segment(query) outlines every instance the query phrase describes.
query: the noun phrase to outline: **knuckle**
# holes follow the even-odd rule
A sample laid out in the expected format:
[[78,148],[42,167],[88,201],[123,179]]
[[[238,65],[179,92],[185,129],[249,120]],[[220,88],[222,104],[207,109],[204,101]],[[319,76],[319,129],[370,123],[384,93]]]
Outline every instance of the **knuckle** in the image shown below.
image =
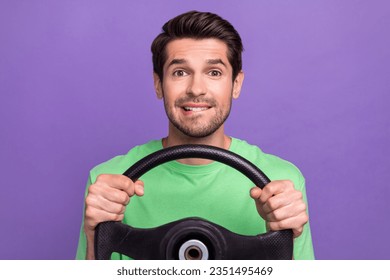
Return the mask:
[[280,230],[280,226],[279,228],[278,223],[274,222],[271,222],[267,225],[269,225],[269,228],[271,231],[275,231]]
[[126,188],[126,189],[130,190],[132,189],[134,184],[133,183],[130,179],[126,178],[124,184],[124,185]]
[[130,196],[129,195],[125,193],[124,200],[123,204],[126,205],[128,205],[130,201]]
[[107,174],[99,174],[96,179],[96,181],[100,182],[105,181],[107,180],[108,176]]
[[303,213],[303,219],[302,217],[303,224],[306,224],[309,220],[309,218],[306,212]]
[[123,213],[124,207],[123,205],[119,204],[118,203],[115,207],[115,211],[118,215],[119,214]]
[[281,211],[274,211],[272,214],[273,217],[275,221],[280,221],[282,217],[281,213],[279,212]]
[[128,198],[128,194],[124,192],[120,192],[118,195],[118,201],[119,199],[120,203],[125,204],[127,202]]
[[266,204],[269,208],[271,210],[277,209],[278,205],[278,201],[273,197],[271,197],[266,203]]
[[85,216],[87,219],[91,219],[94,215],[93,216],[94,212],[93,209],[92,209],[89,207],[87,207],[85,211]]
[[262,203],[265,203],[268,196],[269,198],[273,193],[274,195],[275,189],[275,185],[270,183],[271,184],[269,184],[264,188],[262,193],[259,199]]
[[270,193],[274,193],[277,185],[276,186],[277,182],[273,182],[273,184],[271,181],[271,183],[267,185],[265,191],[268,191]]
[[299,200],[302,200],[303,198],[303,196],[302,192],[298,191],[297,192],[297,196]]
[[306,216],[307,216],[306,212],[307,208],[306,204],[302,202],[301,204],[302,206],[301,205],[302,211],[304,211]]
[[290,180],[284,180],[283,182],[285,187],[288,189],[294,189],[294,183]]
[[299,237],[303,232],[303,227],[299,227],[301,228],[294,229],[294,235],[295,237]]
[[122,221],[124,216],[123,214],[114,214],[113,216],[113,220],[116,221]]
[[111,196],[112,194],[112,200],[117,202],[121,202],[122,200],[122,193],[119,191],[117,191],[113,190]]
[[124,176],[123,175],[121,182],[121,186],[122,184],[123,189],[127,190],[131,190],[132,186],[132,181],[128,178]]
[[85,198],[85,202],[86,206],[88,206],[92,204],[93,200],[94,199],[90,196],[92,195],[87,195],[86,200]]
[[303,226],[307,223],[308,219],[307,215],[305,214],[301,214],[303,215],[300,215],[294,219],[294,224],[298,225],[293,228],[297,229],[301,229],[301,227],[303,231]]
[[88,189],[88,193],[95,193],[97,189],[97,185],[95,184],[91,184]]
[[280,229],[286,229],[290,227],[288,221],[286,220],[281,220],[277,222],[278,225]]

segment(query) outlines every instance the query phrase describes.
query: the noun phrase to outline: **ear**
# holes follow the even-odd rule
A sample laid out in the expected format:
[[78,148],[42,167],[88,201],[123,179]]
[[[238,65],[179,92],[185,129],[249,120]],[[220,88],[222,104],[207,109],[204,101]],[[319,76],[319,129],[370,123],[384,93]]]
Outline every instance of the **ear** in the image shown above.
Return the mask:
[[154,86],[156,93],[158,99],[162,99],[163,97],[162,83],[159,77],[156,73],[153,73],[154,85]]
[[242,86],[244,79],[244,72],[242,71],[240,71],[235,79],[233,83],[233,98],[236,99],[240,96],[240,94]]

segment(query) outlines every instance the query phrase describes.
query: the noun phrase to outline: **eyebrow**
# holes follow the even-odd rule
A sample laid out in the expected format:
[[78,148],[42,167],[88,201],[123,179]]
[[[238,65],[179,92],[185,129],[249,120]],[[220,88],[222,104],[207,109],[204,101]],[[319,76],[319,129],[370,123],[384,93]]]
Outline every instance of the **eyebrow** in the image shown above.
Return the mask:
[[174,59],[169,63],[168,67],[171,67],[169,66],[180,64],[178,65],[182,64],[186,64],[187,62],[187,60],[183,59]]
[[208,61],[207,59],[207,64],[212,65],[221,64],[226,67],[225,63],[220,59],[209,59]]
[[[186,64],[188,61],[185,59],[174,59],[169,63],[168,67],[172,66],[173,65],[177,65]],[[213,65],[221,64],[226,67],[226,64],[220,59],[209,59],[205,61],[208,63],[206,64]]]

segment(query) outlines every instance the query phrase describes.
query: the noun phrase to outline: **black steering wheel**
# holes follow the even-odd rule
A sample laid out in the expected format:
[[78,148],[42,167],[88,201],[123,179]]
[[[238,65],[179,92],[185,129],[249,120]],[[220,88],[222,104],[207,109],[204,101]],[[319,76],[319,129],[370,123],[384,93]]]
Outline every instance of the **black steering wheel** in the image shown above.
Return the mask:
[[[96,259],[110,259],[112,253],[116,252],[137,259],[161,260],[166,259],[187,259],[191,260],[204,259],[293,259],[293,237],[292,230],[271,231],[254,236],[247,236],[236,234],[214,223],[195,217],[176,221],[151,229],[134,228],[119,222],[103,222],[96,227],[94,248]],[[134,181],[153,168],[169,161],[186,158],[200,158],[214,160],[230,166],[244,174],[257,186],[262,188],[270,182],[267,176],[253,164],[239,155],[223,149],[205,145],[181,145],[163,149],[151,154],[140,160],[122,174]]]

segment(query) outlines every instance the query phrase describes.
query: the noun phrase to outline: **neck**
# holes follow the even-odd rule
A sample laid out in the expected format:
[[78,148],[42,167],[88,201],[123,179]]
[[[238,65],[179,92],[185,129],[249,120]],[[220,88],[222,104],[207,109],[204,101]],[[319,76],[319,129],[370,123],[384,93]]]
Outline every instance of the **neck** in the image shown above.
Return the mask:
[[[229,149],[231,142],[231,138],[224,134],[223,124],[219,129],[212,134],[206,137],[196,138],[185,135],[180,132],[178,133],[177,129],[170,126],[169,133],[167,137],[162,139],[162,144],[164,148],[180,145],[191,144],[208,145],[217,147],[225,149]],[[208,164],[213,161],[207,159],[191,158],[186,158],[188,159],[183,159],[177,160],[181,163],[191,165],[199,165]]]

